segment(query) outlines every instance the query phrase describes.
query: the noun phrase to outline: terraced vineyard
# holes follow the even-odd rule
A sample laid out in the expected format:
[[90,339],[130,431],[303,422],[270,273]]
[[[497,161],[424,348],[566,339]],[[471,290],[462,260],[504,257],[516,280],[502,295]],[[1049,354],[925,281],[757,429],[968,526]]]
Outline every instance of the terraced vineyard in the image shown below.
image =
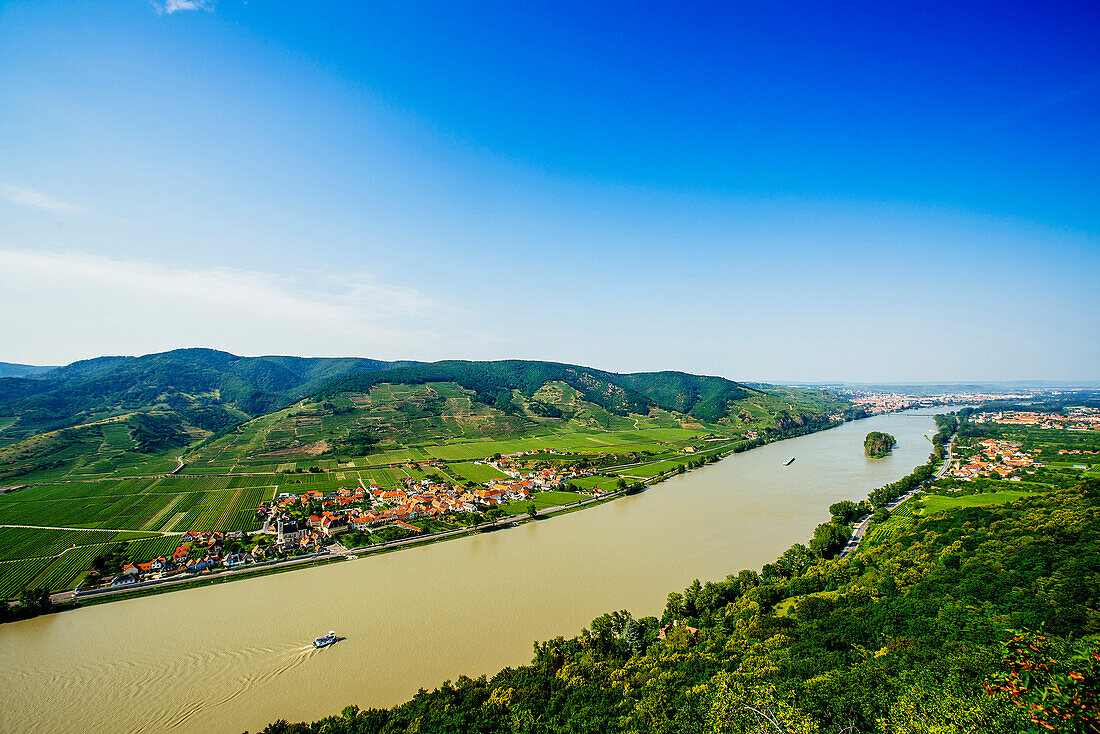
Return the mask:
[[919,494],[903,503],[890,512],[890,516],[886,522],[872,525],[861,542],[869,546],[881,543],[906,531],[911,526],[920,507],[921,496]]
[[[173,552],[178,542],[178,533],[189,530],[205,531],[256,530],[260,523],[255,513],[257,505],[275,495],[273,477],[220,477],[212,476],[59,483],[30,487],[0,497],[0,524],[88,529],[62,529],[0,527],[0,586],[8,596],[29,584],[59,590],[71,588],[90,568],[92,559],[123,543],[128,557],[140,561]],[[169,531],[177,534],[165,536],[155,534]]]
[[41,529],[0,527],[0,561],[34,557],[51,557],[76,546],[96,545],[147,537],[152,537],[147,534],[135,532],[65,530],[45,530]]
[[[186,473],[292,472],[313,467],[329,471],[350,468],[380,467],[435,458],[450,461],[468,461],[499,453],[513,453],[538,449],[579,450],[634,444],[660,445],[664,442],[686,440],[715,428],[656,409],[645,415],[618,416],[581,399],[567,386],[538,395],[543,398],[561,400],[569,419],[549,419],[532,412],[533,402],[515,394],[513,415],[473,401],[471,392],[451,383],[430,383],[423,385],[375,385],[368,394],[350,394],[304,403],[250,421],[228,435],[208,441],[188,452]],[[362,441],[376,437],[378,442],[368,444]]]
[[28,584],[33,587],[43,587],[53,590],[71,589],[86,575],[95,558],[111,549],[112,545],[97,545],[81,548],[66,552],[54,561]]
[[19,560],[0,562],[0,598],[7,598],[15,596],[25,587],[34,587],[33,580],[51,563],[51,559],[25,559]]

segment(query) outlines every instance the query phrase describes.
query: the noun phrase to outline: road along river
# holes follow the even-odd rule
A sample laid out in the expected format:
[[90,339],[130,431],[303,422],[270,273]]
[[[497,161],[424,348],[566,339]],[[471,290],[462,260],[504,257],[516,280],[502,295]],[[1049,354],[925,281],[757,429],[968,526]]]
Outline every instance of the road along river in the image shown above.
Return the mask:
[[[307,720],[335,713],[351,702],[362,707],[391,705],[461,674],[476,676],[530,661],[533,640],[573,635],[603,612],[628,608],[637,616],[660,615],[668,592],[681,590],[695,578],[713,580],[770,562],[794,542],[805,542],[835,500],[864,498],[871,489],[906,475],[930,454],[933,410],[882,416],[754,449],[607,504],[514,528],[397,552],[220,585],[110,603],[0,626],[0,732],[255,732],[274,719]],[[891,433],[899,440],[890,457],[873,461],[863,457],[863,437],[872,429]],[[347,639],[325,650],[313,650],[309,642],[331,628]]]

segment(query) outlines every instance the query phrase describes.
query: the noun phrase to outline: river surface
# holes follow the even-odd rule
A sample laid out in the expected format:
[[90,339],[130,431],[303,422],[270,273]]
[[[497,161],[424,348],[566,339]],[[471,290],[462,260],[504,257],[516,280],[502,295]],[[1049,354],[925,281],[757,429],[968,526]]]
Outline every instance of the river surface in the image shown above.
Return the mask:
[[[219,585],[106,604],[0,626],[0,732],[256,732],[275,719],[314,720],[353,703],[362,707],[391,705],[462,674],[475,676],[530,662],[533,640],[574,635],[603,612],[626,608],[637,616],[660,615],[668,592],[681,590],[694,579],[717,580],[746,568],[758,570],[795,542],[806,542],[834,500],[864,498],[871,489],[904,476],[929,456],[934,411],[913,411],[857,421],[830,430],[761,447],[671,479],[637,495],[519,527],[366,558]],[[872,461],[863,456],[862,439],[871,429],[892,433],[899,441],[889,457]],[[327,649],[313,650],[310,641],[332,628],[347,639]]]

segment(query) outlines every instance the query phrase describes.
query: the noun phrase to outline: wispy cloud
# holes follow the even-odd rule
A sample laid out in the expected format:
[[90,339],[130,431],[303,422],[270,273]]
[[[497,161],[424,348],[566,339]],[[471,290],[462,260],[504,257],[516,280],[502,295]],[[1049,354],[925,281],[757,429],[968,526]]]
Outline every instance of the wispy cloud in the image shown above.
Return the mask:
[[0,342],[14,353],[44,361],[68,361],[76,355],[112,353],[137,354],[181,346],[207,345],[243,354],[297,353],[425,358],[470,338],[468,332],[455,324],[459,316],[454,309],[410,287],[381,282],[367,274],[293,278],[252,270],[179,266],[71,252],[30,251],[0,248],[0,311],[9,317],[0,321]]
[[216,4],[215,0],[150,0],[159,13],[168,14],[186,10],[201,10],[209,12],[213,12]]
[[0,197],[20,206],[53,212],[72,214],[84,214],[93,213],[88,208],[59,200],[37,191],[21,187],[0,183]]

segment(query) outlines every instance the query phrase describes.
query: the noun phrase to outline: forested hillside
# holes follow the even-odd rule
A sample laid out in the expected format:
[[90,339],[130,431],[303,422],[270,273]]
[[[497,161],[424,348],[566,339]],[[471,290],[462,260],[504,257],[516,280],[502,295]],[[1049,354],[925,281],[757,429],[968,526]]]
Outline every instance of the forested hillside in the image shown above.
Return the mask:
[[[180,460],[205,473],[229,472],[246,464],[253,471],[290,470],[300,461],[329,469],[370,454],[373,462],[393,463],[441,453],[431,449],[446,444],[538,437],[581,431],[617,432],[600,442],[645,445],[658,434],[633,435],[638,429],[674,429],[659,440],[716,432],[726,437],[744,439],[819,426],[850,406],[830,392],[767,386],[748,386],[721,378],[668,372],[622,375],[575,365],[513,360],[486,362],[393,363],[361,358],[241,357],[209,349],[187,349],[135,357],[102,357],[56,368],[31,378],[0,378],[0,480],[33,481],[161,474],[176,469]],[[475,457],[499,452],[502,448],[468,446],[462,453]]]
[[11,377],[28,377],[38,375],[55,368],[51,367],[29,365],[4,362],[0,362],[0,378]]
[[[419,384],[434,382],[451,382],[473,392],[479,402],[507,411],[512,409],[513,390],[530,399],[541,388],[549,383],[562,383],[577,391],[584,400],[617,415],[644,414],[652,408],[678,412],[706,422],[717,422],[737,411],[740,402],[752,398],[774,398],[777,407],[795,414],[817,410],[824,406],[799,405],[801,396],[794,391],[776,389],[774,393],[762,387],[752,387],[719,377],[701,376],[672,371],[649,373],[618,374],[581,366],[549,362],[505,360],[492,362],[446,361],[405,366],[376,372],[348,375],[324,385],[315,396],[323,398],[342,393],[367,393],[374,386],[382,383]],[[806,398],[812,392],[804,391]]]
[[395,363],[355,358],[243,357],[208,349],[185,349],[136,357],[103,357],[74,363],[38,374],[33,378],[2,378],[0,384],[0,444],[13,442],[41,432],[70,427],[134,411],[156,410],[174,414],[185,422],[200,429],[216,431],[286,404],[331,378],[348,372],[383,369]]
[[662,618],[634,619],[627,611],[602,615],[577,637],[537,643],[532,664],[479,679],[462,678],[388,710],[347,708],[342,714],[311,724],[274,723],[263,730],[269,734],[297,732],[359,733],[376,732],[765,732],[1015,733],[1025,731],[1097,732],[1100,652],[1100,481],[1032,495],[1006,505],[939,512],[916,522],[905,534],[842,560],[824,559],[798,544],[760,572],[742,571],[719,583],[693,584],[682,593],[670,594]]

